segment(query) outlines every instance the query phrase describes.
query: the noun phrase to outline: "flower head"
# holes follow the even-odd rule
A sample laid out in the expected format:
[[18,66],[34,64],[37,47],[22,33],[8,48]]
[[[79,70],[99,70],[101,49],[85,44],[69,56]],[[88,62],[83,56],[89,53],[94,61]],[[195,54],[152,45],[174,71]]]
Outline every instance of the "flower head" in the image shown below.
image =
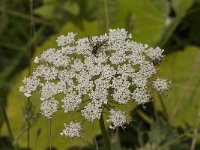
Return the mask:
[[127,123],[127,119],[126,118],[125,113],[119,110],[112,110],[114,109],[110,110],[110,115],[108,120],[107,121],[107,122],[111,122],[111,125],[109,126],[111,129],[115,129],[117,127],[121,127],[119,126],[123,127],[123,125]]
[[58,104],[59,102],[53,98],[52,99],[43,101],[41,104],[40,108],[41,112],[45,117],[50,118],[52,117],[53,113],[57,111],[58,107]]
[[70,122],[69,124],[65,124],[64,122],[65,129],[59,134],[62,136],[70,137],[71,138],[80,138],[81,136],[82,127],[80,123],[76,122]]
[[158,60],[159,61],[164,57],[162,53],[165,51],[163,50],[158,47],[157,48],[153,49],[155,48],[151,48],[147,49],[146,53],[148,57],[149,56],[152,60]]
[[26,97],[29,97],[33,95],[31,93],[37,89],[39,85],[40,81],[40,79],[39,79],[35,76],[31,76],[27,78],[25,77],[23,81],[24,85],[20,87],[20,91],[23,92]]
[[[108,120],[111,124],[110,128],[115,128],[127,123],[125,113],[110,106],[124,105],[134,101],[138,104],[145,104],[151,100],[149,89],[150,85],[158,91],[162,92],[168,89],[168,81],[158,79],[155,81],[151,82],[156,75],[157,69],[153,62],[156,60],[160,61],[163,57],[163,49],[148,47],[148,45],[139,43],[132,41],[132,35],[123,29],[111,29],[108,33],[98,36],[94,36],[78,39],[76,39],[76,33],[70,33],[58,37],[56,41],[59,48],[58,49],[50,48],[42,53],[40,56],[36,57],[35,61],[38,65],[34,70],[31,76],[23,80],[24,85],[19,88],[27,97],[31,96],[36,90],[40,92],[41,106],[42,113],[45,117],[50,118],[54,112],[56,114],[58,101],[60,101],[62,108],[65,113],[80,110],[82,117],[86,120],[92,122],[96,119],[100,119],[101,114],[107,109],[111,110]],[[81,126],[79,122],[75,123],[71,122],[67,126],[65,123],[65,128],[61,134],[70,137],[80,137]],[[61,99],[57,99],[58,96]],[[55,95],[57,100],[55,100]]]
[[158,78],[154,81],[153,82],[153,88],[159,92],[164,92],[168,90],[169,88],[170,81],[169,81],[165,79],[162,79]]

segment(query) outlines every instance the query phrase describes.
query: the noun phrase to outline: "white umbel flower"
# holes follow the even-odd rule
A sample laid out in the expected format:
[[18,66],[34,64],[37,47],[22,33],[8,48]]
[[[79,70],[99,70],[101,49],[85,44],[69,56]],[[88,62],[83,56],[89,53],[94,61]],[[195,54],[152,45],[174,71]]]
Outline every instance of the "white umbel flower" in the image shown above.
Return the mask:
[[40,83],[40,81],[37,77],[33,76],[27,78],[26,79],[25,77],[23,81],[24,85],[20,87],[20,91],[23,92],[26,97],[29,97],[33,95],[31,93],[37,89]]
[[[111,122],[113,128],[120,126],[127,122],[126,117],[121,111],[114,110],[116,105],[127,105],[134,100],[138,104],[144,104],[151,101],[151,96],[149,91],[153,88],[160,92],[162,92],[168,89],[168,82],[164,80],[158,80],[151,82],[156,76],[157,79],[157,67],[153,61],[160,61],[163,57],[163,50],[157,47],[157,48],[148,47],[148,45],[132,41],[132,35],[128,33],[125,29],[110,29],[109,32],[102,35],[87,37],[75,40],[76,33],[69,33],[66,35],[62,35],[56,39],[58,48],[50,48],[45,51],[39,56],[36,57],[35,62],[37,66],[34,70],[31,76],[23,80],[24,85],[19,88],[28,98],[33,95],[34,91],[39,91],[41,103],[42,114],[46,117],[51,117],[53,113],[57,111],[57,101],[62,103],[61,111],[66,113],[79,110],[84,120],[92,122],[99,119],[101,115],[104,111],[112,109],[111,114],[108,120]],[[80,137],[81,128],[79,123],[70,123],[62,133],[69,137]],[[73,126],[78,128],[73,131]],[[58,100],[55,102],[54,97]]]
[[74,109],[78,107],[82,100],[80,95],[76,95],[75,93],[71,93],[67,94],[61,101],[63,102],[62,108],[63,108],[65,113],[70,112],[68,111],[73,111]]
[[164,92],[168,90],[169,88],[169,84],[171,83],[167,80],[165,79],[161,79],[159,78],[154,81],[153,82],[153,87],[156,91],[160,92]]
[[69,124],[65,124],[64,122],[65,129],[59,134],[62,136],[64,136],[72,138],[80,138],[81,137],[81,133],[82,129],[81,123],[77,122],[72,122],[72,120]]
[[54,82],[45,82],[47,83],[43,85],[41,89],[41,98],[39,99],[44,100],[45,100],[50,98],[57,94],[56,85]]
[[58,108],[58,104],[59,102],[53,98],[52,99],[43,101],[41,104],[40,108],[42,115],[43,115],[48,118],[50,119],[52,117],[53,113],[55,113],[56,112]]
[[55,67],[51,66],[40,65],[34,70],[33,75],[37,77],[40,77],[47,81],[51,80],[55,80],[57,76],[58,72],[58,71]]
[[146,50],[146,52],[147,56],[148,56],[153,60],[158,60],[159,61],[164,57],[162,53],[164,52],[164,50],[159,48],[158,46],[157,48],[153,49],[155,48],[150,48]]
[[144,104],[149,102],[150,100],[150,94],[148,93],[147,92],[145,89],[141,88],[136,88],[132,95],[132,98],[139,104]]
[[56,43],[57,41],[58,46],[65,46],[74,42],[75,42],[74,38],[76,34],[71,32],[69,33],[65,36],[63,35],[57,38]]
[[109,127],[109,128],[114,129],[117,127],[123,127],[123,125],[127,123],[126,117],[124,112],[123,112],[119,110],[112,110],[114,109],[110,110],[110,111],[109,119],[106,121],[111,123],[111,125]]
[[48,99],[56,95],[57,94],[61,93],[65,93],[66,91],[66,84],[65,82],[61,80],[62,81],[56,82],[58,83],[50,82],[46,82],[46,83],[42,85],[41,89],[40,93],[41,91],[41,98],[39,99],[43,100]]
[[89,103],[81,112],[84,118],[92,122],[96,119],[100,119],[101,114],[102,112],[102,108],[100,108],[100,106],[98,102],[94,103],[93,101],[93,103]]

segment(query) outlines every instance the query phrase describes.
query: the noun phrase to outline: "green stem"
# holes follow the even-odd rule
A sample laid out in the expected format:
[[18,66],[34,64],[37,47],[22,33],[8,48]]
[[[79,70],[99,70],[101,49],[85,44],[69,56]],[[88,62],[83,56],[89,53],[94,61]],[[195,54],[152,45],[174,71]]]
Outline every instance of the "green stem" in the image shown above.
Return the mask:
[[[33,35],[33,0],[29,0],[29,4],[30,12],[29,16],[30,20],[29,31],[29,39],[30,37],[29,41],[30,39],[29,48],[28,57],[27,55],[28,59],[28,64],[29,62],[28,69],[28,75],[30,75],[31,69],[30,62],[31,58],[31,54],[33,47],[32,39]],[[29,129],[30,125],[30,117],[29,119],[30,115],[29,110],[28,111],[27,126],[28,126],[27,135],[27,149],[30,149],[30,127]],[[30,105],[30,98],[26,99],[28,100],[28,109]]]
[[[28,116],[26,122],[27,120],[26,124],[27,122],[27,128],[28,126],[27,131],[27,138],[26,136],[27,140],[27,149],[29,150],[30,148],[30,130],[29,126],[30,128],[30,123],[29,116],[30,118],[29,114],[30,116],[29,111],[28,109],[27,116]],[[27,101],[28,105],[27,107],[29,108],[30,104],[30,98],[28,98],[28,103]]]
[[12,130],[10,125],[9,120],[8,118],[5,110],[3,104],[2,105],[2,113],[4,120],[6,124],[7,129],[10,137],[11,141],[14,141],[14,138]]
[[96,138],[97,137],[94,137],[94,141],[96,149],[97,150],[99,150],[98,145]]
[[198,113],[197,117],[198,115],[194,129],[192,134],[193,134],[192,142],[190,148],[190,150],[195,150],[196,144],[197,144],[197,140],[196,136],[198,135],[198,128],[200,121],[199,116],[200,110],[198,110]]
[[51,119],[49,119],[49,149],[52,150],[52,126]]
[[164,101],[161,95],[159,94],[158,93],[159,100],[161,104],[161,106],[162,108],[168,123],[170,123],[169,118],[168,112]]
[[103,114],[102,112],[101,117],[99,121],[100,126],[103,138],[104,144],[106,150],[111,150],[110,142],[108,134],[106,130],[105,124],[104,123]]
[[18,146],[14,144],[16,143],[12,142],[14,141],[14,137],[10,124],[6,111],[4,107],[4,105],[5,104],[1,103],[1,99],[0,102],[0,106],[1,104],[0,110],[2,111],[2,115],[6,125],[8,132],[9,135],[13,145],[14,150],[19,150]]
[[109,27],[109,19],[108,6],[108,1],[106,0],[104,0],[105,14],[105,15],[106,29],[108,33]]

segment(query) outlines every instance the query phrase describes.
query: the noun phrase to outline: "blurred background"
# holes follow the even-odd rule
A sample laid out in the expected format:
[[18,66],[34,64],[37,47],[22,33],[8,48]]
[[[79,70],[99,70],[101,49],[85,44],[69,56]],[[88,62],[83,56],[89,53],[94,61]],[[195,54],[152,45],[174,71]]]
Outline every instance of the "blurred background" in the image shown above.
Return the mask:
[[[148,104],[144,106],[137,106],[133,105],[129,106],[127,110],[132,118],[130,124],[124,129],[118,129],[114,131],[110,131],[113,149],[118,150],[196,150],[200,149],[200,44],[200,0],[58,0],[47,0],[33,1],[31,5],[31,0],[1,0],[0,3],[0,150],[24,149],[44,150],[48,150],[48,120],[40,116],[39,111],[40,102],[37,95],[31,98],[31,105],[27,106],[27,100],[19,90],[23,77],[28,75],[34,66],[33,61],[34,56],[38,55],[43,51],[56,45],[55,41],[58,36],[72,32],[78,33],[78,37],[101,34],[106,32],[106,25],[110,28],[124,28],[133,35],[133,40],[139,42],[155,47],[159,46],[165,50],[165,60],[159,66],[159,74],[163,77],[168,79],[172,82],[169,93],[163,96],[153,92],[154,102]],[[85,136],[88,141],[73,140],[62,138],[59,134],[63,127],[63,120],[68,121],[74,116],[67,116],[59,113],[52,119],[52,144],[55,150],[103,150],[102,138],[97,123],[95,125],[87,124],[85,130]],[[27,117],[30,122],[30,126],[26,125]],[[30,139],[27,139],[27,132],[29,129]],[[33,7],[32,15],[30,10],[31,6]]]

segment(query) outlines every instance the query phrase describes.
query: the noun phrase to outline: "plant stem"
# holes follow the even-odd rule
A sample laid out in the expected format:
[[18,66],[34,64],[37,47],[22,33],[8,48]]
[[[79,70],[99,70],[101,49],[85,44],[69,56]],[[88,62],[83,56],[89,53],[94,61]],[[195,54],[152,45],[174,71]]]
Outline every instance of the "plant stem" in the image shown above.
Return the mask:
[[162,95],[161,95],[158,93],[159,100],[161,104],[161,106],[165,115],[167,122],[170,124],[168,112],[164,101]]
[[196,135],[197,137],[198,133],[198,128],[200,121],[199,116],[200,118],[200,110],[198,110],[198,113],[196,123],[193,131],[193,135],[192,142],[190,148],[190,150],[195,150],[196,145],[197,141]]
[[[29,4],[30,12],[29,16],[30,18],[29,35],[30,40],[29,49],[28,55],[27,57],[29,66],[28,64],[28,75],[30,75],[31,69],[30,65],[31,55],[32,50],[33,46],[32,44],[33,30],[33,0],[29,0]],[[29,110],[28,111],[27,126],[28,127],[27,132],[27,149],[29,150],[30,148],[30,122],[29,118],[30,120],[29,116],[30,118]],[[30,98],[26,99],[28,100],[27,104],[29,105],[27,107],[29,108],[30,104]]]
[[[30,127],[29,129],[30,125],[29,117],[30,113],[29,115],[29,109],[27,113],[28,114],[27,123],[27,128],[28,126],[27,131],[27,149],[29,150],[30,146]],[[27,107],[29,108],[30,104],[30,98],[28,98],[27,106],[28,105]]]
[[110,142],[108,134],[106,131],[106,128],[104,122],[103,113],[102,113],[100,118],[99,121],[100,126],[103,138],[104,144],[106,150],[111,150]]
[[3,105],[2,103],[1,110],[2,108],[2,113],[4,120],[6,124],[7,129],[11,140],[13,143],[14,139],[14,138],[12,130],[10,125],[9,120],[8,118],[5,110]]
[[97,150],[99,150],[98,145],[96,138],[97,137],[94,137],[94,141],[96,149]]
[[52,150],[52,131],[51,133],[52,129],[52,123],[50,118],[49,120],[49,150]]
[[14,143],[14,137],[10,124],[6,111],[4,107],[3,101],[2,104],[0,99],[0,112],[2,112],[2,115],[6,125],[8,132],[10,138],[13,146],[14,150],[19,150],[18,146]]
[[33,15],[33,0],[29,0],[30,14],[29,15],[30,19],[29,30],[29,50],[27,58],[28,60],[29,65],[28,68],[28,75],[30,75],[31,69],[30,63],[32,51],[33,51],[33,40],[32,42],[34,28]]
[[106,30],[108,31],[109,29],[109,19],[108,6],[108,0],[104,0],[105,14]]

